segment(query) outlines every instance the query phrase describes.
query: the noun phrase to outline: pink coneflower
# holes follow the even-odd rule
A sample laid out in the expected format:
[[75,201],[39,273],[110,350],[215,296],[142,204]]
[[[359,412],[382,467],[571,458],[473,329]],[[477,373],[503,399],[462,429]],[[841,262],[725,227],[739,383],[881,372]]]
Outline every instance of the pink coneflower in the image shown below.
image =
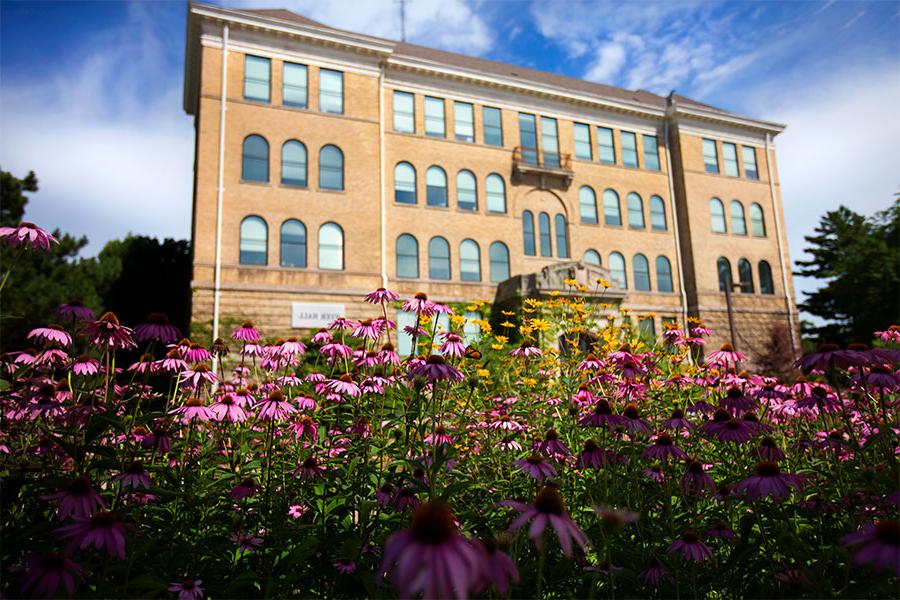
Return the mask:
[[105,503],[97,492],[93,489],[90,479],[80,474],[70,482],[67,487],[53,494],[42,496],[43,500],[58,501],[57,516],[61,521],[70,517],[77,518],[86,518],[99,509],[105,507]]
[[318,441],[318,427],[312,417],[303,414],[298,420],[292,423],[291,427],[297,439],[303,438],[307,438],[314,442]]
[[316,409],[316,404],[315,400],[309,397],[305,396],[299,396],[293,399],[299,409],[304,410],[312,411]]
[[496,444],[498,448],[504,451],[521,451],[522,447],[520,443],[511,437],[505,437]]
[[698,562],[703,562],[712,558],[712,552],[709,547],[704,544],[693,531],[687,530],[681,534],[680,538],[671,544],[666,551],[670,554],[678,553],[686,560]]
[[360,395],[361,391],[360,387],[353,380],[351,375],[346,373],[337,378],[330,380],[327,385],[329,389],[337,393],[346,395],[352,397],[356,397]]
[[457,358],[464,356],[466,351],[466,347],[459,335],[451,332],[445,332],[440,335],[445,340],[440,347],[439,351],[442,355]]
[[384,555],[379,572],[383,578],[389,571],[392,583],[402,598],[411,598],[421,592],[425,598],[447,598],[453,596],[461,600],[469,596],[478,580],[479,570],[479,554],[458,531],[450,507],[443,502],[436,500],[420,505],[413,515],[410,528],[392,534],[386,542]]
[[[241,388],[234,392],[233,398],[236,405],[242,408],[247,408],[256,403],[256,397],[248,388]],[[252,386],[255,390],[255,386]]]
[[582,362],[580,362],[577,368],[581,371],[592,371],[604,369],[606,367],[606,363],[600,359],[593,353],[589,353]]
[[75,375],[82,376],[89,376],[97,374],[100,366],[98,361],[86,355],[80,355],[70,362],[70,368]]
[[290,337],[280,343],[278,350],[279,355],[283,358],[291,358],[300,356],[306,353],[306,345],[301,341],[295,337]]
[[721,346],[720,350],[710,353],[707,358],[706,364],[727,366],[736,364],[747,360],[746,356],[735,350],[731,344],[727,343]]
[[662,582],[673,583],[674,580],[667,569],[661,565],[655,557],[651,556],[649,565],[639,574],[639,578],[646,584],[658,587]]
[[358,368],[369,368],[380,364],[379,353],[373,350],[369,350],[364,353],[360,351],[356,353],[355,363]]
[[313,344],[321,345],[329,343],[333,339],[333,335],[326,329],[319,329],[317,333],[312,336],[311,340]]
[[181,351],[177,348],[173,348],[167,352],[166,357],[155,363],[154,367],[157,372],[170,374],[185,371],[189,369],[188,363],[182,359]]
[[92,546],[98,550],[105,549],[110,556],[116,556],[122,560],[125,560],[125,532],[129,527],[125,524],[118,521],[113,513],[109,511],[96,512],[90,517],[76,517],[74,523],[55,530],[64,537],[71,538],[73,546],[82,549]]
[[412,377],[420,376],[432,382],[440,381],[444,380],[458,382],[464,379],[463,374],[457,369],[451,365],[447,364],[442,356],[438,355],[429,355],[425,362],[412,368],[409,373]]
[[216,402],[208,407],[209,412],[212,420],[220,422],[242,422],[246,420],[247,416],[242,407],[237,404],[234,393],[226,393],[216,398]]
[[211,359],[212,355],[206,347],[197,343],[191,342],[184,352],[183,357],[186,361],[193,363],[202,363]]
[[143,374],[154,373],[156,366],[156,364],[151,353],[144,353],[138,361],[130,365],[127,369],[128,372]]
[[896,520],[887,520],[865,524],[856,532],[841,537],[842,544],[846,546],[860,546],[855,552],[852,559],[854,564],[871,564],[876,571],[891,570],[900,576],[900,523]]
[[770,461],[764,461],[756,465],[756,474],[741,481],[734,488],[734,494],[745,494],[750,501],[766,496],[772,497],[776,502],[790,495],[790,489],[793,488],[799,492],[804,478],[800,475],[790,474],[782,474],[777,464]]
[[768,461],[780,461],[785,459],[785,454],[777,445],[773,438],[766,436],[761,440],[759,446],[751,453],[755,456]]
[[391,483],[386,482],[375,492],[376,501],[381,507],[387,506],[392,503],[396,494],[396,489]]
[[446,445],[452,445],[452,439],[443,425],[439,425],[434,428],[434,430],[426,436],[424,442],[435,446]]
[[58,240],[53,235],[32,223],[28,222],[21,222],[18,227],[0,227],[0,240],[5,240],[11,247],[20,247],[28,249],[40,249],[49,252],[52,244],[59,244]]
[[498,417],[499,418],[488,425],[488,428],[496,430],[502,430],[516,432],[521,431],[527,428],[526,426],[514,420],[511,416],[505,414]]
[[399,299],[399,295],[384,288],[379,288],[376,290],[365,295],[365,301],[374,304],[381,304],[395,301]]
[[326,471],[325,467],[321,466],[314,457],[308,457],[295,469],[292,472],[293,475],[298,476],[303,480],[316,480]]
[[309,507],[304,505],[291,505],[288,510],[288,514],[291,518],[296,520],[301,518],[309,509]]
[[357,569],[357,565],[356,561],[352,560],[335,560],[332,564],[335,569],[341,574],[346,575],[354,573]]
[[557,473],[555,469],[550,464],[546,462],[540,456],[532,455],[524,459],[513,461],[514,466],[524,471],[539,482],[556,477]]
[[639,410],[635,404],[628,404],[622,412],[622,423],[627,430],[632,433],[639,433],[650,434],[651,430],[649,424],[641,418]]
[[577,468],[586,468],[588,467],[596,469],[613,464],[627,464],[627,458],[612,451],[601,449],[593,439],[588,439],[585,443],[576,463]]
[[492,586],[497,590],[500,597],[505,596],[509,589],[510,581],[519,582],[519,573],[512,559],[500,549],[496,540],[492,539],[474,539],[470,542],[478,555],[479,572],[472,591],[477,594]]
[[198,600],[204,596],[204,592],[200,585],[203,581],[200,579],[186,579],[180,583],[173,583],[167,588],[169,592],[178,594],[178,600]]
[[667,478],[661,467],[658,465],[653,465],[642,471],[643,475],[647,477],[655,483],[659,484],[664,482]]
[[671,437],[666,433],[659,433],[653,443],[642,452],[642,458],[650,458],[667,462],[671,458],[682,460],[687,458],[686,453],[675,445]]
[[393,499],[396,511],[402,512],[409,508],[413,509],[418,508],[420,504],[417,497],[415,488],[407,487],[397,492]]
[[384,343],[379,354],[379,359],[382,364],[400,365],[400,358],[392,343]]
[[188,397],[185,404],[181,406],[169,411],[170,414],[174,414],[181,415],[181,423],[188,424],[194,419],[204,422],[210,421],[211,415],[208,409],[203,403],[202,399],[195,397]]
[[229,494],[229,497],[234,500],[242,500],[245,498],[250,497],[259,492],[262,488],[256,483],[254,479],[250,477],[245,477],[239,484],[233,488]]
[[31,554],[25,557],[26,568],[20,583],[22,592],[27,593],[36,598],[54,598],[61,583],[69,597],[73,594],[76,581],[84,579],[80,566],[68,558],[64,553],[51,552],[44,554]]
[[559,435],[556,430],[551,428],[546,431],[544,438],[538,446],[537,450],[547,456],[559,459],[569,456],[570,452],[566,445],[559,439]]
[[795,407],[802,409],[817,409],[823,412],[837,412],[841,410],[842,405],[836,394],[830,393],[823,385],[814,385],[811,389],[809,394],[795,401]]
[[745,443],[751,439],[755,433],[753,427],[749,425],[746,421],[732,417],[728,412],[722,409],[718,409],[713,416],[712,420],[704,424],[703,428],[703,432],[714,437],[720,441],[724,441],[738,443]]
[[285,398],[282,392],[276,390],[271,393],[267,399],[262,401],[256,406],[257,411],[257,418],[263,420],[283,420],[291,413],[297,412],[297,409],[292,406]]
[[96,317],[94,311],[84,305],[84,303],[78,300],[73,300],[59,305],[55,310],[58,315],[65,318],[71,317],[74,321],[93,321]]
[[710,493],[715,493],[716,489],[712,478],[707,474],[703,464],[695,460],[688,462],[687,468],[680,482],[680,489],[685,496],[692,497],[699,496],[705,489]]
[[97,320],[91,323],[82,329],[81,334],[89,339],[90,343],[96,346],[109,350],[125,349],[132,348],[136,346],[131,334],[132,329],[120,325],[118,319],[114,313],[110,312],[106,312]]
[[187,370],[182,373],[180,378],[182,386],[187,387],[199,388],[203,384],[213,384],[218,378],[216,374],[205,364],[199,363],[194,365],[192,369]]
[[603,425],[613,430],[624,423],[624,417],[613,414],[611,406],[607,400],[601,399],[596,404],[592,412],[584,416],[579,420],[579,424],[583,426],[599,427]]
[[67,347],[71,346],[72,340],[70,335],[64,330],[62,326],[55,324],[49,324],[49,325],[31,330],[27,335],[27,339],[42,342],[54,343],[63,347]]
[[513,531],[517,531],[529,521],[533,521],[529,528],[529,536],[539,550],[542,546],[543,534],[547,526],[551,525],[566,556],[573,556],[573,542],[584,551],[588,538],[567,513],[563,499],[558,489],[552,485],[546,485],[537,495],[533,504],[528,504],[510,500],[500,503],[512,507],[521,512],[509,528]]
[[878,339],[884,342],[891,342],[900,343],[900,325],[891,325],[887,330],[874,332],[874,336]]
[[249,321],[245,321],[237,328],[233,331],[231,336],[234,340],[238,341],[254,343],[260,339],[260,332],[254,327],[253,323]]
[[238,553],[241,554],[252,552],[261,546],[263,542],[262,538],[251,535],[247,535],[235,533],[231,533],[229,536],[229,540],[238,547]]
[[320,349],[320,353],[332,360],[342,359],[352,357],[353,349],[346,345],[337,341],[323,345]]
[[355,338],[362,338],[368,340],[376,340],[381,334],[381,329],[374,323],[372,319],[366,319],[361,321],[356,325],[350,335]]
[[688,430],[694,427],[692,423],[685,418],[684,411],[678,408],[675,408],[668,419],[663,422],[663,426],[665,429],[677,431],[682,430]]
[[150,489],[150,478],[143,466],[142,461],[138,460],[134,460],[129,465],[127,469],[122,473],[112,478],[121,482],[123,488],[127,487],[134,488],[142,487],[146,489]]
[[342,316],[335,319],[328,324],[328,329],[335,330],[352,329],[356,324],[352,321]]
[[541,357],[543,352],[529,341],[523,341],[519,347],[509,352],[511,356],[526,358],[531,357]]
[[177,340],[181,335],[177,327],[170,324],[168,316],[162,313],[151,313],[147,318],[147,323],[141,324],[135,327],[134,332],[134,336],[137,341],[158,341],[164,343],[168,343]]

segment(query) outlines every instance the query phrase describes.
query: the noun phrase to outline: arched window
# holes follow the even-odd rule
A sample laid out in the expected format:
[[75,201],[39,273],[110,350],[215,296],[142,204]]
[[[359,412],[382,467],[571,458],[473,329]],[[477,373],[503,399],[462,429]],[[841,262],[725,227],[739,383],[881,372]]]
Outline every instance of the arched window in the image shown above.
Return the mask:
[[396,241],[396,266],[398,278],[408,278],[415,279],[419,277],[419,267],[418,244],[417,239],[413,236],[409,234],[401,234]]
[[651,284],[649,263],[645,255],[638,253],[633,258],[634,286],[636,290],[645,291],[651,291]]
[[470,239],[466,239],[461,242],[459,251],[460,271],[460,278],[464,281],[481,281],[480,260],[480,248],[476,242]]
[[580,213],[581,223],[594,224],[598,223],[597,214],[596,196],[593,189],[587,186],[582,186],[579,191]]
[[246,265],[267,265],[267,226],[266,221],[257,216],[248,216],[242,220],[240,227],[239,262]]
[[329,222],[322,225],[319,230],[318,241],[318,269],[339,270],[343,270],[344,266],[344,235],[341,227],[334,223]]
[[739,235],[746,235],[747,233],[744,209],[740,201],[736,200],[732,200],[730,204],[730,208],[732,224],[732,232]]
[[491,244],[489,249],[490,271],[490,278],[491,282],[498,283],[510,278],[510,267],[509,252],[507,246],[502,242],[496,241]]
[[522,215],[524,251],[525,255],[530,256],[536,256],[535,241],[535,226],[533,214],[529,211],[525,210]]
[[619,200],[617,193],[611,189],[606,189],[603,194],[605,224],[608,225],[620,226],[622,224]]
[[633,192],[628,194],[627,198],[628,216],[628,223],[630,228],[645,228],[645,224],[643,210],[643,203],[641,197],[637,194]]
[[246,181],[250,181],[269,182],[269,146],[267,141],[261,136],[253,134],[246,137],[243,142],[242,151],[242,173],[241,178]]
[[447,180],[445,171],[441,168],[436,166],[432,166],[427,170],[426,177],[426,197],[428,206],[443,207],[448,207],[447,188]]
[[752,203],[750,209],[751,232],[754,237],[766,237],[766,231],[763,208],[757,203]]
[[658,256],[655,263],[657,278],[657,290],[661,292],[673,292],[673,285],[671,264],[667,257],[663,256]]
[[660,197],[653,195],[650,199],[651,228],[656,231],[667,231],[667,221],[664,202]]
[[487,208],[488,212],[501,213],[506,213],[506,208],[505,185],[503,178],[499,174],[492,173],[487,176],[486,183]]
[[771,267],[767,261],[763,260],[758,263],[758,268],[760,284],[760,292],[763,294],[770,295],[774,294],[774,287]]
[[437,235],[431,239],[429,243],[429,278],[439,280],[448,280],[451,278],[450,255],[449,245],[446,239]]
[[601,262],[602,263],[600,254],[596,250],[590,249],[584,253],[583,260],[586,264],[601,266]]
[[304,224],[298,220],[292,219],[284,221],[281,227],[280,244],[280,266],[287,267],[305,268],[307,265],[307,249],[306,228]]
[[568,246],[567,225],[566,220],[564,215],[560,213],[555,216],[556,241],[557,255],[560,258],[569,258],[569,253]]
[[710,211],[712,232],[726,233],[727,229],[723,202],[717,198],[712,198],[709,203]]
[[545,212],[541,212],[539,215],[539,229],[540,251],[541,256],[546,257],[552,256],[552,246],[551,223],[549,215]]
[[741,293],[748,294],[754,293],[754,284],[751,264],[747,259],[742,258],[737,262]]
[[466,170],[462,170],[458,172],[456,184],[457,186],[457,201],[459,209],[476,211],[478,209],[476,180],[471,171]]
[[612,276],[615,279],[619,282],[619,287],[625,289],[628,287],[625,260],[622,254],[618,252],[614,252],[610,254],[609,261],[609,269]]
[[720,292],[724,292],[728,289],[732,289],[733,279],[730,261],[724,257],[719,257],[717,260],[717,268],[719,287]]
[[413,204],[417,204],[416,177],[416,172],[413,166],[406,162],[400,162],[395,167],[394,179],[395,193],[395,202],[400,203]]
[[300,142],[296,140],[289,140],[282,145],[282,165],[281,180],[282,184],[293,185],[307,187],[307,151],[305,146]]
[[342,151],[337,147],[333,145],[326,145],[321,148],[319,155],[319,186],[321,189],[336,190],[344,190],[344,157]]

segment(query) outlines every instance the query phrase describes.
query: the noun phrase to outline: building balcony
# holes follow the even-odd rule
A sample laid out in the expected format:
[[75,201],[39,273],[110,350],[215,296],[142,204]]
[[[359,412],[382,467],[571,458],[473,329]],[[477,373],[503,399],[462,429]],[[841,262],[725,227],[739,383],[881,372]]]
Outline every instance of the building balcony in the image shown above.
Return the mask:
[[552,187],[548,184],[555,184],[554,188],[561,184],[563,188],[569,188],[574,175],[570,154],[544,152],[540,149],[519,146],[514,149],[513,158],[513,180],[519,182],[528,177],[538,178],[540,188]]

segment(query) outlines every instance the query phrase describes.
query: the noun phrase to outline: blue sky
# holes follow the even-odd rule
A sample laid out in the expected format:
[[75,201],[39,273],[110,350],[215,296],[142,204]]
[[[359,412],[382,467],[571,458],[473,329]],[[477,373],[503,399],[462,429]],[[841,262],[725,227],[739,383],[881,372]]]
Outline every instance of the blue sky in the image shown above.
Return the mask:
[[[803,236],[811,232],[821,214],[841,203],[868,214],[888,206],[900,184],[900,2],[764,2],[666,1],[662,2],[411,0],[406,4],[408,41],[665,95],[670,90],[740,113],[788,124],[788,128],[776,141],[792,259],[802,256]],[[33,168],[42,186],[29,208],[29,218],[48,228],[56,227],[91,238],[90,253],[128,232],[183,238],[189,237],[193,148],[192,120],[181,111],[182,76],[186,6],[183,2],[0,2],[0,166],[20,175]],[[262,3],[227,1],[228,6],[287,8],[334,26],[396,39],[400,36],[399,5],[392,0],[273,0]],[[797,280],[798,289],[810,289],[814,282]]]

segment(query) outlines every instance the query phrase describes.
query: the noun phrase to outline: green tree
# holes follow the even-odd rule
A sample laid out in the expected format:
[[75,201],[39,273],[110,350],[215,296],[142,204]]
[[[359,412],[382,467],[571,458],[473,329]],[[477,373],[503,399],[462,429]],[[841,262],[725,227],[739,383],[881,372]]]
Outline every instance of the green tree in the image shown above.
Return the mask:
[[798,262],[796,275],[812,277],[823,281],[823,285],[815,292],[804,292],[805,300],[800,304],[800,308],[824,320],[824,325],[805,329],[821,341],[829,341],[843,344],[855,342],[870,343],[873,331],[882,330],[900,321],[900,202],[895,202],[891,207],[868,218],[843,206],[822,216],[814,235],[804,237],[809,244],[805,250],[812,259]]

